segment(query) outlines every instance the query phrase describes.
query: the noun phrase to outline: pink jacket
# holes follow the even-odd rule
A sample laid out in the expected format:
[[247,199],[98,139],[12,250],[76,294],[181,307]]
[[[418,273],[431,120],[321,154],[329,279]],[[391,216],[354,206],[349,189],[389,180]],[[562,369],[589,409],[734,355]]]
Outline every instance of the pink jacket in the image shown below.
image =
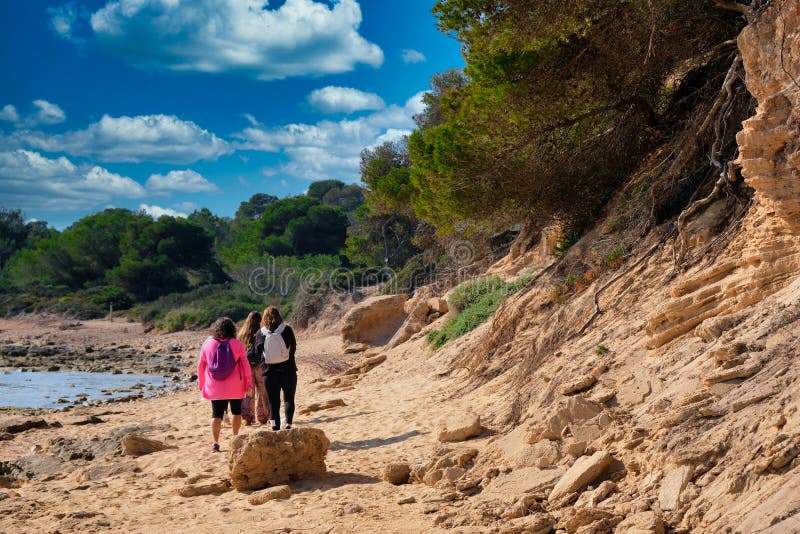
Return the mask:
[[241,399],[245,397],[247,389],[253,388],[251,369],[246,356],[246,350],[243,344],[237,339],[233,338],[228,341],[237,361],[237,366],[229,377],[223,380],[215,380],[208,370],[208,362],[215,350],[219,342],[213,338],[208,338],[201,348],[197,369],[198,383],[204,399],[213,400]]

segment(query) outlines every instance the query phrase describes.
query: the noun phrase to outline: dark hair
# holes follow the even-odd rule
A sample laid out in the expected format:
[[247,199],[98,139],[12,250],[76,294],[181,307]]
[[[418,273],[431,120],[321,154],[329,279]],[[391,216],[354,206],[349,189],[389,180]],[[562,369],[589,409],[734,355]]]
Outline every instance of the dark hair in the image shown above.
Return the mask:
[[273,331],[283,322],[283,320],[277,307],[273,306],[268,306],[264,311],[262,316],[262,320],[261,324],[267,328],[268,330]]
[[228,339],[236,337],[236,328],[234,323],[229,317],[223,317],[216,320],[211,326],[211,335],[216,339]]

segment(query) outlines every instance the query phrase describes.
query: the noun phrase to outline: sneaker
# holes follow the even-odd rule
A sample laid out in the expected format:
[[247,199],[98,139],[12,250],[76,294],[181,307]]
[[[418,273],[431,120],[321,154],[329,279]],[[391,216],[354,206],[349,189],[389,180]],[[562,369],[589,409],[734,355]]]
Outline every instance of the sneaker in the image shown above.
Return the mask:
[[213,443],[212,446],[212,453],[220,452],[220,447],[219,443]]
[[281,429],[279,428],[281,427],[273,425],[271,428],[273,431],[277,431]]

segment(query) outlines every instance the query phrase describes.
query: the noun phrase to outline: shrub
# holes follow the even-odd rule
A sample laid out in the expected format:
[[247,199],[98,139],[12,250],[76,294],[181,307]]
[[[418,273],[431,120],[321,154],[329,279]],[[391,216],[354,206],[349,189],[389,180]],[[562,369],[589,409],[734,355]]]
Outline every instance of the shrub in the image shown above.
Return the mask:
[[612,269],[616,269],[622,262],[624,254],[625,249],[623,244],[618,244],[603,260],[608,267]]
[[504,299],[524,288],[530,280],[530,276],[526,275],[508,284],[497,276],[480,278],[463,283],[454,290],[450,301],[456,309],[460,311],[459,315],[451,319],[439,330],[433,330],[428,333],[427,339],[435,350],[449,341],[457,338],[473,330],[493,314]]

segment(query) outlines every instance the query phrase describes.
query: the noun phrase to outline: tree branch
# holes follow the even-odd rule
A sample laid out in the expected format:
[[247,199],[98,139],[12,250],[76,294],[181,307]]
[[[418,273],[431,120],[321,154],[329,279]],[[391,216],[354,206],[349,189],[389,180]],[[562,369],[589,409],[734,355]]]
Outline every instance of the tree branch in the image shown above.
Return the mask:
[[735,11],[743,14],[747,16],[748,15],[752,14],[752,7],[745,5],[733,1],[719,0],[715,0],[715,6],[721,8]]

